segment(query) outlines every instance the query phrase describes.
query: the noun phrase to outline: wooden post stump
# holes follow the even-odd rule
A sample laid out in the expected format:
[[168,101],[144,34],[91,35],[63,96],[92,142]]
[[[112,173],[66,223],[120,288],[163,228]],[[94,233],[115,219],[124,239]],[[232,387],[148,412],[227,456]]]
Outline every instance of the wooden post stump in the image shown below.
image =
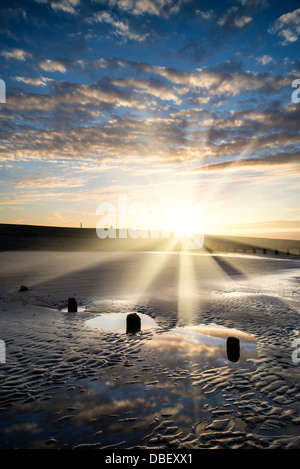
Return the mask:
[[68,312],[77,312],[77,302],[75,298],[69,298],[68,301]]
[[234,337],[228,337],[227,342],[227,357],[230,361],[235,362],[236,362],[239,360],[240,356],[240,342],[238,338]]
[[141,320],[139,316],[135,313],[130,313],[127,315],[126,322],[126,333],[135,333],[140,332],[141,328]]

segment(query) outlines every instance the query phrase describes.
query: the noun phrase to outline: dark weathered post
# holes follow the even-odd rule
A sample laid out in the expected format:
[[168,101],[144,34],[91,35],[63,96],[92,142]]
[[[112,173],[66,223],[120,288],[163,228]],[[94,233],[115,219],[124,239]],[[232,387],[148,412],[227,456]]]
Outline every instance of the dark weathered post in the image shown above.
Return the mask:
[[139,316],[135,313],[130,313],[127,315],[126,322],[126,333],[135,333],[140,332],[141,328],[141,320]]
[[227,357],[230,361],[235,362],[236,362],[239,360],[240,356],[240,342],[238,338],[234,337],[228,337],[226,345],[227,345]]
[[77,302],[75,298],[69,298],[68,301],[68,312],[77,312]]

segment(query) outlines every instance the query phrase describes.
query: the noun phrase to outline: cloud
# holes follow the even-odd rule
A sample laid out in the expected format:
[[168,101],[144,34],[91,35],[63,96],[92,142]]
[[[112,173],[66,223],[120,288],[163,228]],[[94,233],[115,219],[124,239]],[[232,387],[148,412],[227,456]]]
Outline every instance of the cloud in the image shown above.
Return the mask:
[[[112,169],[114,165],[124,169],[133,163],[148,166],[150,162],[161,167],[167,164],[184,166],[190,162],[203,160],[210,157],[221,158],[243,154],[245,158],[254,154],[264,157],[264,152],[284,149],[297,144],[299,140],[294,124],[297,119],[297,110],[292,108],[283,112],[257,112],[255,108],[247,113],[239,112],[229,113],[226,118],[208,111],[194,109],[172,111],[167,114],[163,112],[154,113],[145,111],[149,106],[144,107],[142,120],[134,113],[136,97],[131,103],[128,93],[126,98],[132,107],[130,117],[121,117],[114,113],[103,111],[100,122],[96,116],[93,120],[93,113],[101,107],[100,103],[97,99],[97,89],[88,89],[84,99],[70,88],[68,93],[59,92],[56,96],[48,97],[41,95],[39,103],[24,97],[24,103],[28,106],[23,112],[17,101],[15,107],[18,116],[28,115],[40,122],[39,109],[42,113],[50,109],[56,121],[49,121],[49,129],[40,130],[35,128],[30,129],[10,128],[2,140],[3,146],[13,138],[14,146],[13,156],[8,150],[2,152],[2,158],[49,160],[69,160],[73,162],[85,160],[86,164],[97,162]],[[107,87],[108,95],[101,98],[119,105],[119,99]],[[204,170],[226,170],[232,163],[206,167]],[[43,178],[32,179],[18,182],[24,186],[28,183],[43,184]],[[64,185],[63,180],[45,179],[44,184]],[[279,156],[274,159],[266,159],[265,164],[284,164],[284,159],[279,163]],[[264,161],[257,159],[247,161],[248,168]],[[83,105],[87,114],[79,118]],[[73,115],[77,126],[72,128],[74,124]],[[291,163],[290,159],[286,157],[285,161]],[[237,167],[241,167],[242,163],[238,163]],[[36,110],[31,108],[36,105]]]
[[48,187],[46,188],[68,187],[81,187],[84,185],[84,181],[81,179],[70,178],[66,178],[55,176],[34,176],[28,177],[20,178],[14,181],[17,188],[25,188],[29,187],[34,188],[41,188]]
[[262,63],[260,64],[265,65],[273,61],[273,58],[269,55],[265,54],[265,55],[256,59],[258,63]]
[[77,12],[76,8],[80,6],[80,0],[35,0],[36,3],[44,4],[48,5],[55,11],[61,11],[67,13],[73,14],[77,13]]
[[[156,66],[145,64],[136,64],[137,70],[155,74],[166,79],[170,82],[179,85],[188,86],[195,89],[204,90],[212,96],[236,96],[238,93],[263,89],[264,91],[269,92],[279,89],[285,86],[290,86],[291,78],[287,76],[274,76],[262,74],[255,72],[233,72],[228,68],[233,67],[233,63],[224,65],[223,67],[195,69],[194,71],[189,72],[161,66]],[[127,63],[123,61],[123,65],[131,65]]]
[[76,12],[76,8],[80,3],[80,1],[78,0],[61,0],[57,1],[51,1],[50,4],[53,10],[58,10],[73,14],[77,13]]
[[244,158],[235,160],[225,161],[218,163],[208,164],[194,169],[193,172],[220,171],[228,170],[253,169],[263,170],[266,167],[270,168],[280,166],[290,166],[298,169],[298,172],[300,172],[300,151],[290,153],[282,152],[273,154],[258,158]]
[[152,78],[145,80],[138,79],[134,78],[122,78],[120,79],[112,79],[111,83],[117,86],[128,87],[137,90],[141,90],[146,93],[154,96],[159,99],[169,101],[173,101],[176,105],[180,105],[182,103],[182,99],[177,94],[183,94],[187,92],[189,88],[177,88],[173,87],[171,88],[165,85],[161,81]]
[[56,220],[60,220],[59,221],[64,219],[64,217],[58,213],[51,213],[47,215],[47,219],[48,218]]
[[5,2],[1,2],[3,5],[0,6],[4,9],[3,10],[5,18],[3,18],[7,24],[11,22],[12,21],[21,22],[25,20],[27,22],[28,18],[24,3],[19,6],[12,2],[7,2],[8,5],[10,4],[10,6],[5,6]]
[[51,92],[51,94],[27,93],[11,94],[6,106],[3,112],[12,113],[29,113],[33,115],[41,111],[44,113],[59,110],[59,115],[56,116],[57,123],[61,115],[63,121],[68,116],[68,122],[73,115],[76,123],[77,118],[80,125],[81,114],[85,121],[86,121],[92,111],[110,113],[114,107],[116,111],[123,107],[135,110],[146,109],[157,104],[155,100],[150,96],[140,95],[133,89],[115,86],[112,82],[114,80],[104,79],[90,85],[82,85],[65,82],[54,82]]
[[[115,58],[107,59],[100,58],[89,61],[66,61],[62,59],[45,61],[49,68],[55,68],[52,63],[66,66],[79,66],[86,71],[99,69],[105,76],[96,82],[86,85],[53,80],[49,93],[11,93],[5,107],[1,108],[4,125],[2,129],[2,160],[30,160],[69,161],[90,164],[96,163],[103,167],[126,169],[138,160],[132,167],[155,165],[160,168],[170,165],[181,167],[196,161],[215,161],[208,158],[235,158],[242,153],[244,158],[261,158],[267,152],[294,150],[299,140],[295,124],[299,119],[300,108],[296,106],[281,107],[272,105],[268,109],[268,100],[264,99],[258,108],[255,92],[267,94],[291,85],[291,77],[257,72],[242,72],[239,62],[228,61],[211,68],[197,68],[189,71]],[[250,92],[249,104],[244,100],[245,109],[226,111],[219,108],[220,99],[244,96],[246,91]],[[16,77],[17,81],[41,87],[53,79]],[[227,165],[212,167],[216,170],[226,169]],[[63,182],[52,179],[49,183],[58,185]],[[42,180],[35,180],[36,187]],[[247,165],[254,167],[254,162]]]
[[33,57],[33,54],[30,52],[26,51],[22,49],[18,49],[14,48],[15,49],[7,50],[3,50],[1,53],[1,55],[5,57],[8,60],[12,59],[20,61],[24,61],[28,59]]
[[205,20],[211,20],[214,14],[214,10],[210,9],[210,10],[203,11],[198,9],[198,10],[195,11],[196,15],[201,18]]
[[239,10],[239,8],[234,6],[230,8],[220,17],[218,21],[218,25],[223,26],[225,26],[231,28],[235,27],[237,28],[241,28],[252,21],[252,17],[246,15],[242,15]]
[[252,21],[252,18],[248,16],[243,15],[235,19],[235,25],[240,28],[241,28]]
[[33,78],[34,77],[29,78],[16,76],[17,77],[13,77],[13,79],[19,82],[32,85],[33,86],[40,86],[44,87],[47,86],[48,83],[53,81],[53,79],[45,77]]
[[287,45],[297,41],[300,33],[300,8],[290,12],[282,15],[269,27],[268,32],[271,34],[277,34],[283,38],[282,45]]
[[269,4],[268,0],[240,0],[240,2],[243,6],[252,7],[256,7],[256,6],[260,8],[265,8],[269,6]]
[[104,23],[112,25],[115,29],[114,34],[115,34],[125,39],[140,41],[144,41],[148,37],[148,33],[141,35],[130,30],[128,24],[124,23],[124,22],[112,17],[110,13],[106,11],[102,11],[100,12],[96,12],[90,17],[86,21],[91,24],[96,23],[100,23],[104,22]]
[[[69,67],[75,68],[89,72],[99,69],[110,69],[110,72],[124,69],[131,78],[116,79],[88,86],[79,87],[81,93],[91,92],[90,87],[95,94],[98,85],[97,97],[101,95],[101,90],[105,92],[113,83],[120,87],[128,87],[136,91],[143,88],[158,98],[164,94],[179,104],[177,95],[193,92],[202,98],[203,102],[207,101],[207,96],[224,97],[235,96],[243,92],[259,90],[269,93],[279,90],[286,86],[290,87],[292,80],[296,77],[288,76],[267,74],[254,71],[241,71],[241,63],[229,60],[214,67],[197,68],[190,71],[185,70],[116,58],[100,58],[88,61],[80,59],[75,61],[62,59],[52,60],[48,59],[39,63],[40,68],[46,71],[58,71],[64,74]],[[132,73],[139,75],[152,75],[169,83],[163,83],[154,78],[143,80],[132,77]],[[273,59],[266,55],[256,60],[264,64],[268,63]],[[118,93],[116,87],[113,92]]]
[[47,71],[53,72],[57,71],[62,73],[66,73],[67,70],[65,65],[62,60],[53,60],[47,59],[39,63],[39,66],[42,70]]
[[191,1],[192,0],[109,0],[109,5],[113,7],[117,6],[121,10],[137,15],[148,14],[152,15],[168,17],[174,14],[178,13],[182,5]]

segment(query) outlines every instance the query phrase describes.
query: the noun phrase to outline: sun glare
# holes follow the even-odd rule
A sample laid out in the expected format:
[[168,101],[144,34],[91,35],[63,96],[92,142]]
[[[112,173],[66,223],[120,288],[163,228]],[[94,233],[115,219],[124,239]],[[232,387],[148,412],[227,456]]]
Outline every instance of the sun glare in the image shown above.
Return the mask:
[[184,204],[175,204],[168,207],[160,213],[160,230],[164,232],[171,232],[177,237],[182,238],[205,232],[204,231],[204,227],[203,204],[191,204],[188,203]]

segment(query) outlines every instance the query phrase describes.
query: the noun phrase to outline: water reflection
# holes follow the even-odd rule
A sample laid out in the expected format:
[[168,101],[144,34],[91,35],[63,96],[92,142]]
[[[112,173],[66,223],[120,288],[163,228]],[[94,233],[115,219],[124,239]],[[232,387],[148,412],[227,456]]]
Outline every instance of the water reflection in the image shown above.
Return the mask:
[[[172,366],[187,363],[197,363],[207,367],[218,367],[230,364],[241,366],[249,365],[247,359],[257,357],[256,340],[254,336],[238,330],[214,324],[185,327],[177,327],[168,332],[156,335],[147,345],[158,352],[161,360],[163,360],[166,366]],[[239,356],[228,354],[227,339],[233,336],[239,340]]]
[[[105,313],[90,319],[85,322],[85,325],[93,328],[100,329],[112,332],[121,333],[126,333],[126,320],[129,313],[120,313]],[[156,328],[158,327],[154,319],[147,315],[146,314],[138,313],[141,321],[141,331]]]
[[[84,312],[86,309],[86,307],[84,306],[77,306],[77,311],[75,312]],[[68,307],[64,307],[66,308],[62,308],[61,311],[62,312],[69,312]]]

